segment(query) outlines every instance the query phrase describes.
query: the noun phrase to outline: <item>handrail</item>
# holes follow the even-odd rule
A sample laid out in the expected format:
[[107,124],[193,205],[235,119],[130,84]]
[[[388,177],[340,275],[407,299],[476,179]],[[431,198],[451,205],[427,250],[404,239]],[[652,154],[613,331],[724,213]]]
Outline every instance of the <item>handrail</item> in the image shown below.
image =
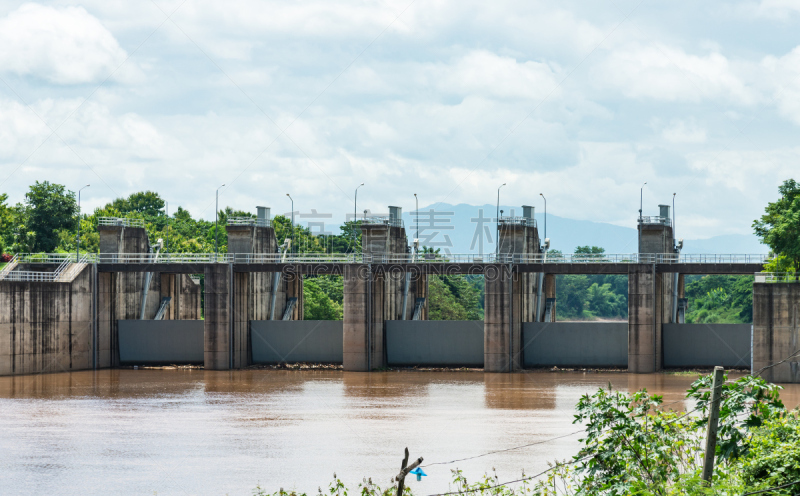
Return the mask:
[[100,217],[98,220],[98,226],[109,226],[132,227],[138,227],[145,228],[145,221],[142,219],[131,218],[109,217]]
[[760,272],[754,274],[754,283],[800,283],[797,278],[800,278],[800,274],[788,272]]
[[181,264],[196,263],[278,264],[329,263],[381,263],[426,264],[457,263],[482,264],[502,263],[527,264],[657,264],[763,264],[771,260],[770,255],[758,254],[605,254],[561,254],[549,252],[545,258],[545,253],[525,254],[453,254],[431,253],[403,254],[322,253],[281,254],[277,253],[227,253],[223,254],[205,253],[160,253],[157,258],[151,253],[116,253],[82,254],[77,260],[74,253],[40,254],[18,254],[11,260],[19,263],[56,264],[65,267],[71,263]]
[[260,219],[252,217],[227,217],[227,226],[252,226],[267,227],[271,227],[271,219]]

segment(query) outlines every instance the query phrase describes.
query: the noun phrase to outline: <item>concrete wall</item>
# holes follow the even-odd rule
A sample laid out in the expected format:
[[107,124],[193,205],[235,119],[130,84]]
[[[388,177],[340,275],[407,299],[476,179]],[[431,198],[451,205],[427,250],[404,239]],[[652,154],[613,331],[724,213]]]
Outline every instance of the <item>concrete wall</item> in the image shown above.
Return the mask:
[[387,365],[453,366],[461,366],[482,367],[484,362],[484,350],[483,321],[386,321]]
[[665,367],[709,367],[716,366],[749,368],[751,361],[751,324],[663,324],[663,362]]
[[123,320],[118,322],[119,328],[119,349],[120,363],[133,365],[154,364],[202,364],[204,360],[203,340],[204,324],[203,320],[164,320],[160,321],[146,320]]
[[525,367],[560,366],[605,367],[628,367],[628,324],[624,322],[562,322],[546,323],[523,323],[523,362]]
[[779,383],[800,383],[800,356],[789,357],[800,349],[800,283],[755,283],[753,293],[753,370],[758,371],[764,367],[786,360],[782,363],[764,370],[762,377],[769,381]]
[[656,292],[656,275],[653,264],[629,264],[628,269],[629,286],[628,307],[628,371],[635,373],[651,373],[657,371],[656,355],[660,353],[661,335],[656,333],[661,330],[661,326],[656,326],[656,310],[655,306]]
[[92,289],[93,285],[92,266],[85,266],[70,282],[57,283],[0,281],[0,375],[13,375],[68,371],[92,368],[93,316]]
[[250,321],[250,337],[252,353],[252,363],[257,364],[292,363],[302,362],[325,363],[343,363],[343,321]]

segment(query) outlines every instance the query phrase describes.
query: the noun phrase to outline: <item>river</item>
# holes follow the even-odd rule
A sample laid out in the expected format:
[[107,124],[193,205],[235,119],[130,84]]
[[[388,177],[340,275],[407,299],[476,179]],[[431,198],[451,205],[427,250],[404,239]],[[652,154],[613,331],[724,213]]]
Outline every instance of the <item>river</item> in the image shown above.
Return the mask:
[[[684,375],[562,372],[536,372],[516,374],[488,374],[470,371],[437,372],[403,371],[363,373],[257,370],[226,372],[195,370],[140,370],[122,369],[0,378],[0,493],[19,495],[63,494],[90,495],[126,494],[169,495],[250,495],[258,483],[267,490],[296,489],[314,494],[321,485],[324,491],[335,473],[352,487],[367,476],[385,487],[399,469],[404,447],[409,447],[412,460],[422,455],[427,463],[442,462],[542,441],[575,432],[573,409],[580,396],[610,384],[616,389],[631,391],[644,387],[684,410],[684,391],[694,377]],[[425,466],[428,477],[408,483],[417,495],[447,490],[451,468],[461,468],[471,481],[494,468],[502,480],[519,478],[523,468],[529,475],[547,468],[547,461],[568,458],[577,451],[579,434],[529,447],[448,464]],[[787,385],[781,396],[789,408],[800,405],[800,385]]]

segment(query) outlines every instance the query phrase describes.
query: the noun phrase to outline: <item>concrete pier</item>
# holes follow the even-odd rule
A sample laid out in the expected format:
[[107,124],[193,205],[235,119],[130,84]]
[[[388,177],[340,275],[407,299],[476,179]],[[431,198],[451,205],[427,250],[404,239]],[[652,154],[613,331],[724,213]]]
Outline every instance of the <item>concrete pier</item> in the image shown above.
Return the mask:
[[800,349],[800,283],[763,283],[755,282],[753,292],[753,359],[752,368],[754,373],[772,364],[781,363],[772,367],[764,369],[761,375],[766,381],[781,383],[800,383],[800,358],[797,354]]
[[231,264],[215,264],[206,266],[204,281],[205,288],[204,337],[204,367],[209,370],[226,370],[230,368],[231,352],[230,344],[233,331],[232,290],[233,269]]
[[343,267],[344,298],[343,303],[343,368],[347,371],[368,371],[374,367],[375,351],[374,342],[377,338],[370,325],[370,317],[369,312],[371,303],[369,296],[371,273],[369,265],[361,264],[354,264]]
[[484,371],[489,372],[512,372],[521,369],[522,358],[520,354],[522,333],[521,310],[521,279],[519,275],[511,272],[511,265],[498,265],[487,267],[485,277],[484,348]]
[[655,280],[656,276],[654,265],[648,264],[629,265],[628,280],[628,371],[635,373],[653,373],[656,369],[656,344],[660,337],[656,335],[655,314],[654,304],[655,300],[656,286]]

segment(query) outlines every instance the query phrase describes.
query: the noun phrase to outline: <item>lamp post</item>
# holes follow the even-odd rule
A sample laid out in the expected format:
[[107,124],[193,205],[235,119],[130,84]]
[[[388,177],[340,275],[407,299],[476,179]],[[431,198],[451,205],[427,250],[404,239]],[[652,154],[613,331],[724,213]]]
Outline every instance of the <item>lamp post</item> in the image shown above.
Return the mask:
[[546,240],[547,236],[546,234],[547,214],[546,197],[541,193],[540,194],[544,200],[544,237]]
[[80,239],[80,222],[81,210],[80,206],[81,190],[91,186],[88,184],[78,190],[78,227],[76,239],[77,239],[76,246],[76,258],[75,262],[77,263],[79,259]]
[[676,193],[673,193],[673,206],[672,217],[673,239],[675,239],[675,199]]
[[286,196],[290,198],[291,204],[291,240],[290,253],[292,253],[294,249],[294,213],[293,200],[291,196],[287,192]]
[[417,240],[419,239],[419,235],[418,214],[418,196],[415,192],[414,194],[415,200],[415,239]]
[[648,182],[644,182],[640,190],[640,201],[639,218],[640,223],[642,221],[643,193],[643,188],[647,183]]
[[506,185],[506,183],[504,183],[498,187],[497,192],[497,202],[496,213],[497,217],[496,230],[496,256],[499,252],[499,246],[500,242],[499,235],[499,226],[500,214],[499,207],[500,189]]
[[353,250],[355,253],[356,237],[356,231],[357,211],[357,192],[360,187],[364,185],[363,181],[355,190],[354,201],[354,214],[353,223],[354,221],[353,228]]
[[215,262],[218,258],[218,219],[219,215],[218,200],[218,194],[220,189],[226,185],[223,184],[217,188],[216,192],[215,215]]

